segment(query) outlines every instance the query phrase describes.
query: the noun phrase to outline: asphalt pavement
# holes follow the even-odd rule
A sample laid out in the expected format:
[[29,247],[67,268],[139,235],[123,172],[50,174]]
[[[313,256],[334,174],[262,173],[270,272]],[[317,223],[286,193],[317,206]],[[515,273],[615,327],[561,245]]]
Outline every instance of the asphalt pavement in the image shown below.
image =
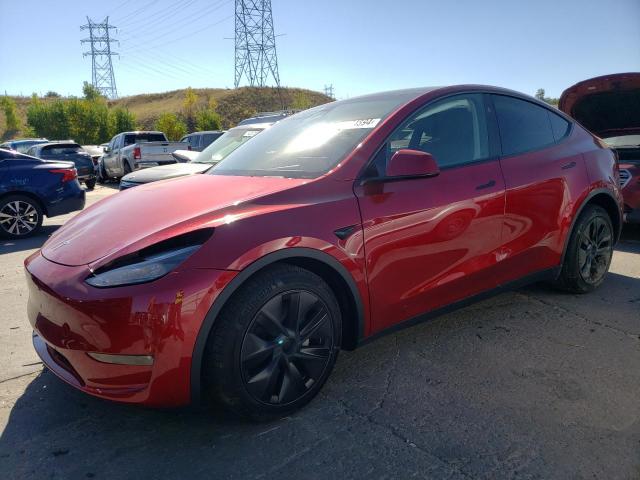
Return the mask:
[[[218,411],[154,410],[105,402],[77,392],[43,368],[31,346],[31,333],[25,310],[27,293],[21,262],[70,216],[46,220],[42,236],[15,242],[0,241],[0,471],[5,479],[157,478],[214,479],[285,478],[324,479],[330,478],[537,479],[640,479],[640,228],[626,228],[603,287],[585,296],[569,295],[538,285],[505,294],[373,342],[353,352],[341,352],[335,370],[320,395],[309,406],[289,418],[265,424],[245,423]],[[98,187],[87,196],[89,204],[116,192],[112,188]]]

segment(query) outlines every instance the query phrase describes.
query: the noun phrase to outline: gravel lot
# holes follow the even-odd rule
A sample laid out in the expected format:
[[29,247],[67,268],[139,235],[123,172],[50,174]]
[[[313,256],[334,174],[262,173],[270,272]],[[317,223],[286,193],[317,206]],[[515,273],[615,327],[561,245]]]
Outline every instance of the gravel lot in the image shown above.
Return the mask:
[[[21,262],[69,217],[47,219],[43,236],[14,243],[0,243],[0,468],[3,478],[306,478],[558,478],[640,479],[640,229],[627,228],[614,256],[611,272],[603,287],[586,297],[561,294],[542,286],[534,286],[500,296],[393,335],[389,335],[354,352],[342,352],[335,371],[318,398],[297,415],[270,424],[246,424],[217,412],[157,411],[108,403],[77,392],[43,369],[31,346],[31,330],[25,313],[26,291]],[[100,186],[87,195],[90,204],[116,191]]]

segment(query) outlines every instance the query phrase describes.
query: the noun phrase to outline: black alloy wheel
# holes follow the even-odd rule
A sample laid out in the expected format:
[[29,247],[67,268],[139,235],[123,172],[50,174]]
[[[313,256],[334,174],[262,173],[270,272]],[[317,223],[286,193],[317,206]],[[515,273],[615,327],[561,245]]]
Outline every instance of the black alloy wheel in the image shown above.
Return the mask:
[[559,276],[555,283],[558,288],[574,293],[587,293],[594,290],[604,281],[613,257],[613,249],[615,242],[615,236],[612,221],[607,211],[599,205],[587,205],[576,220],[566,248],[563,265]]
[[273,405],[286,405],[299,399],[321,378],[329,363],[333,347],[334,339],[333,325],[329,317],[328,308],[318,296],[308,291],[300,290],[294,290],[281,293],[270,299],[257,313],[244,336],[241,352],[241,370],[245,387],[251,396],[258,401]]
[[610,224],[601,217],[597,216],[592,218],[581,232],[579,238],[578,261],[580,268],[580,274],[583,280],[590,284],[598,284],[606,274],[613,254],[613,236]]
[[314,398],[330,375],[339,353],[342,335],[342,313],[334,291],[320,276],[302,267],[283,263],[267,267],[247,279],[230,298],[217,316],[204,353],[202,378],[205,386],[205,397],[218,403],[240,415],[258,421],[265,421],[286,416],[301,408]]

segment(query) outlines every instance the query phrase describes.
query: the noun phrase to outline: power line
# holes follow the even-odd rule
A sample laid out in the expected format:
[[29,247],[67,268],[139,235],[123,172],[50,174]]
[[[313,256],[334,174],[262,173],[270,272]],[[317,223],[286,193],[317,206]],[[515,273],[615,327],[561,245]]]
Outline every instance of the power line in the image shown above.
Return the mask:
[[235,87],[238,88],[243,77],[247,78],[250,86],[265,86],[270,73],[279,89],[280,83],[271,4],[271,0],[235,0]]
[[81,44],[90,43],[90,52],[83,52],[83,57],[90,55],[92,58],[92,85],[104,95],[110,98],[117,98],[117,91],[112,62],[112,56],[117,56],[118,54],[111,51],[111,43],[116,41],[110,37],[110,30],[116,28],[110,24],[108,15],[102,22],[98,23],[94,22],[87,16],[87,24],[80,26],[81,30],[89,29],[89,38],[81,39]]

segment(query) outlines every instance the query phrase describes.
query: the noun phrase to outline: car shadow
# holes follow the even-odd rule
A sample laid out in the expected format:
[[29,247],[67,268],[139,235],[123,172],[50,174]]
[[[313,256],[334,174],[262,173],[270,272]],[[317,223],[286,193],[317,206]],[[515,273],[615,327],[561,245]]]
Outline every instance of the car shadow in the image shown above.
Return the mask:
[[[382,338],[355,351],[342,353],[333,375],[318,398],[297,414],[271,423],[252,424],[217,410],[192,409],[156,410],[107,402],[84,394],[64,384],[46,369],[35,376],[10,381],[21,382],[25,392],[16,400],[0,438],[0,463],[17,478],[111,478],[263,478],[270,478],[286,467],[298,477],[320,478],[319,472],[338,468],[333,476],[342,477],[340,469],[353,460],[352,472],[365,468],[394,475],[416,462],[424,469],[431,464],[445,468],[473,456],[475,470],[464,478],[502,476],[489,469],[496,467],[482,449],[493,452],[531,451],[531,457],[515,459],[542,477],[552,477],[559,465],[552,463],[555,454],[549,436],[566,446],[560,458],[572,460],[572,445],[590,446],[590,440],[575,443],[562,421],[546,408],[538,411],[536,405],[558,400],[553,395],[577,396],[580,390],[573,384],[558,383],[561,374],[573,378],[573,373],[531,370],[531,353],[564,340],[547,325],[535,321],[535,315],[522,318],[523,304],[529,302],[527,315],[539,311],[540,318],[552,310],[543,302],[531,302],[529,298],[560,298],[569,303],[573,297],[532,285]],[[626,302],[629,292],[640,291],[640,279],[611,273],[605,284],[609,302]],[[589,326],[560,316],[558,327],[573,337],[581,327],[589,337]],[[579,409],[592,408],[598,417],[599,403],[589,404],[585,398]],[[569,347],[563,346],[556,355],[563,359]],[[367,458],[362,465],[349,456]],[[601,448],[597,437],[592,445]],[[591,352],[585,349],[585,363]],[[580,366],[583,356],[573,362]],[[443,478],[437,473],[427,478]],[[619,334],[602,328],[606,334]],[[529,341],[533,352],[526,350]]]
[[61,225],[43,225],[39,233],[31,237],[17,240],[8,240],[0,239],[0,254],[7,254],[36,249],[40,248],[48,239]]

